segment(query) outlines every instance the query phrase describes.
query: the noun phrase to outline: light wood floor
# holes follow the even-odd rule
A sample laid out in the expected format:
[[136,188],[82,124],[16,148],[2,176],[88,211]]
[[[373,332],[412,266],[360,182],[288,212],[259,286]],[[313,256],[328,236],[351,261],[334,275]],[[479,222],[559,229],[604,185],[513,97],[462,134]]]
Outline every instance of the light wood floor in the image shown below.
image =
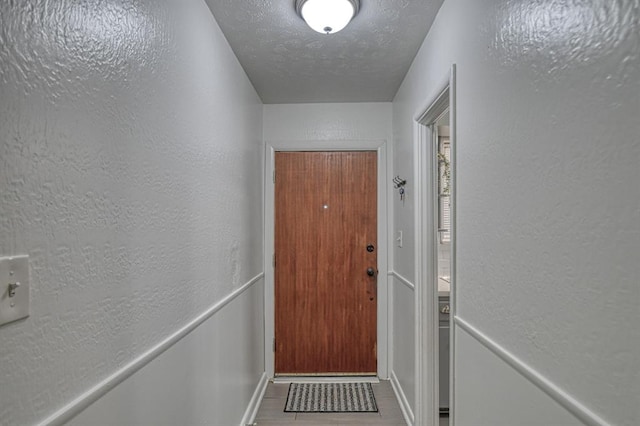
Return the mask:
[[[255,421],[256,426],[295,425],[315,426],[328,425],[336,425],[407,426],[401,410],[389,381],[383,381],[372,385],[379,411],[378,413],[285,413],[284,409],[288,392],[289,384],[279,384],[269,383]],[[441,426],[448,424],[441,420]]]

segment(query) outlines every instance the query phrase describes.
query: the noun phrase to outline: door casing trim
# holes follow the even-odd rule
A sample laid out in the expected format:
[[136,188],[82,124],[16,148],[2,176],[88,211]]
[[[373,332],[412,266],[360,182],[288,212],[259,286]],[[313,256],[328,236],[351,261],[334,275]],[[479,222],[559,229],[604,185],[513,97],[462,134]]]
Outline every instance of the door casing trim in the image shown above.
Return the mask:
[[275,187],[273,179],[275,167],[275,153],[282,151],[377,151],[377,216],[378,271],[385,271],[378,274],[377,298],[378,302],[377,315],[377,373],[379,378],[387,380],[389,359],[388,352],[389,320],[389,291],[387,270],[388,266],[388,195],[389,189],[387,140],[343,140],[309,141],[290,140],[288,141],[265,141],[264,231],[264,260],[265,282],[264,310],[265,314],[265,341],[264,350],[265,370],[268,377],[273,379],[275,362],[273,347],[275,328],[274,270],[272,262],[275,249],[274,241],[275,234],[274,195]]
[[436,183],[434,178],[437,174],[437,132],[433,128],[436,120],[448,107],[450,116],[451,170],[451,230],[450,315],[452,324],[450,328],[449,415],[449,426],[455,426],[455,330],[452,323],[457,311],[456,294],[457,281],[456,206],[457,189],[456,184],[456,154],[457,150],[456,131],[456,67],[454,63],[440,85],[436,86],[436,91],[428,98],[424,107],[418,110],[414,118],[414,178],[416,182],[415,195],[415,236],[416,240],[415,253],[415,336],[416,384],[415,425],[435,426],[439,425],[439,334],[437,247],[438,242],[437,223]]

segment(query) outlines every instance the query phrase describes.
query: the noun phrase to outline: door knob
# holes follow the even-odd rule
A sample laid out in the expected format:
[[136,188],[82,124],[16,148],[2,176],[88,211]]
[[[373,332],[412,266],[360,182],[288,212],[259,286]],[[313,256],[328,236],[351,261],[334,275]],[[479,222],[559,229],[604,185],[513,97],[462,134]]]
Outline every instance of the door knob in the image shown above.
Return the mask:
[[367,272],[367,275],[371,277],[375,276],[376,272],[375,273],[375,269],[370,267],[371,268],[368,268],[366,272]]

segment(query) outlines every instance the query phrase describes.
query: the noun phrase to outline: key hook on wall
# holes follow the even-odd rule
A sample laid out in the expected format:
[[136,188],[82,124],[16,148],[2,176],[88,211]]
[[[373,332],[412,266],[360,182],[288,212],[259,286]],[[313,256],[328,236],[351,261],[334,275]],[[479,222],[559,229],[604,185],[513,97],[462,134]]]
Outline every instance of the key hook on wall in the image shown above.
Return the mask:
[[399,190],[398,191],[400,196],[401,201],[404,202],[404,198],[405,190],[404,186],[405,186],[407,182],[406,179],[402,179],[399,175],[393,178],[393,180],[394,188]]

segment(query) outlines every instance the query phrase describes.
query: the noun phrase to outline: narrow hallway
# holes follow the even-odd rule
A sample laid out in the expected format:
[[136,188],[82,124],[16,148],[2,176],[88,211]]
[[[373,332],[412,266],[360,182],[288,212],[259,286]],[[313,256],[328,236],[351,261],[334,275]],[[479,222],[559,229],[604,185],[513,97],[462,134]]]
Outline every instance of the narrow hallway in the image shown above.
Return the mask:
[[[0,0],[0,426],[95,426],[400,425],[425,426],[425,415],[438,413],[434,379],[446,374],[422,374],[435,358],[436,303],[437,277],[449,283],[450,421],[456,426],[639,425],[640,365],[640,261],[640,0],[536,0],[345,0],[363,6],[342,33],[326,35],[310,29],[297,6],[306,0]],[[300,282],[307,294],[337,299],[339,285],[347,285],[368,297],[377,365],[364,373],[393,380],[377,385],[378,414],[285,414],[286,385],[267,385],[277,372],[276,311],[275,277],[276,261],[273,157],[279,152],[359,152],[376,150],[376,199],[368,211],[377,213],[375,233],[353,236],[354,249],[322,253],[326,269],[357,274],[358,279],[327,280],[318,292],[318,277]],[[449,266],[437,272],[436,219],[435,180],[426,170],[437,165],[433,118],[425,113],[449,101],[449,159],[451,182],[449,201]],[[313,215],[334,216],[336,203],[317,199]],[[304,246],[305,263],[318,264],[319,243]],[[323,235],[347,235],[353,228],[341,220]],[[347,205],[365,192],[349,180],[345,197]],[[331,335],[308,329],[298,335],[312,342]],[[369,262],[344,269],[356,250]],[[353,320],[338,332],[354,334]],[[342,315],[360,318],[359,311],[344,309]],[[328,353],[346,354],[334,346]]]

